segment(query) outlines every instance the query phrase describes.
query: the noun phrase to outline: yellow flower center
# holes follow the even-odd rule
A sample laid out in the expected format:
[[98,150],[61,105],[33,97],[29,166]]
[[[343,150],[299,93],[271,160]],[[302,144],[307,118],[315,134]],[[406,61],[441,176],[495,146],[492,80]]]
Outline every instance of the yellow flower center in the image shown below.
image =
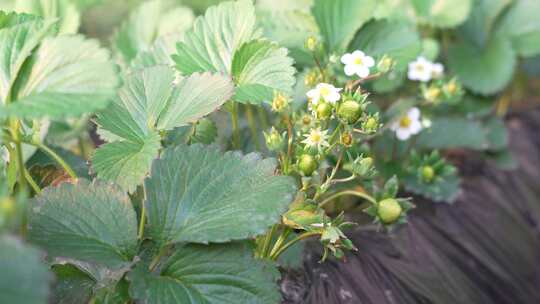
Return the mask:
[[362,65],[363,61],[361,57],[358,57],[354,59],[354,64],[358,65]]
[[320,93],[323,97],[327,97],[330,93],[330,89],[327,87],[323,87],[320,89]]
[[424,69],[424,65],[420,64],[417,64],[416,66],[416,70],[419,72],[423,72],[425,68]]
[[318,143],[320,142],[322,138],[320,133],[316,132],[310,134],[310,140],[314,143]]
[[399,123],[400,127],[403,128],[408,128],[411,124],[412,122],[410,118],[406,116],[402,118],[401,119]]

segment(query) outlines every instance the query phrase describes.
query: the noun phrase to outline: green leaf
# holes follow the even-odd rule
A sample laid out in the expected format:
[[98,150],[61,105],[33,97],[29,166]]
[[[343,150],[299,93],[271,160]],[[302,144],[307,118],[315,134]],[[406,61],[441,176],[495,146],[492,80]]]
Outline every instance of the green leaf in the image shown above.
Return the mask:
[[30,15],[13,13],[7,14],[0,10],[0,104],[6,104],[6,100],[11,93],[12,88],[23,65],[32,52],[46,35],[50,33],[54,23],[50,22],[44,22],[39,18]]
[[180,80],[172,93],[172,99],[165,110],[160,116],[158,123],[157,129],[170,130],[176,127],[187,125],[189,123],[193,123],[214,111],[230,99],[233,92],[233,86],[230,79],[221,75],[217,74],[204,73],[204,74],[195,73]]
[[297,0],[293,1],[287,0],[258,0],[256,3],[258,9],[262,9],[270,11],[294,11],[309,12],[310,7],[313,5],[313,0]]
[[0,237],[0,303],[44,304],[48,302],[49,288],[49,284],[52,278],[47,266],[41,262],[42,253],[34,248],[24,244],[17,239],[5,235]]
[[319,30],[314,18],[309,12],[309,10],[305,11],[293,10],[280,10],[282,8],[270,9],[257,12],[258,20],[264,31],[264,35],[271,40],[276,42],[290,51],[290,55],[294,60],[296,65],[311,65],[313,61],[312,53],[305,48],[305,43],[308,37],[316,37],[318,40]]
[[64,34],[74,34],[78,32],[81,16],[80,12],[76,5],[69,0],[15,0],[15,11],[40,16],[48,20],[61,19],[57,22],[59,33]]
[[480,48],[484,48],[489,41],[496,21],[506,7],[511,4],[513,0],[475,0],[472,8],[471,13],[468,19],[460,28],[460,34],[471,43]]
[[514,48],[519,55],[526,57],[531,57],[540,54],[540,19],[537,14],[540,10],[540,2],[535,0],[516,0],[515,4],[510,7],[509,11],[505,14],[500,23],[499,30],[500,34],[507,36],[511,41]]
[[150,274],[143,267],[139,267],[128,276],[131,281],[130,294],[142,303],[195,303],[216,304],[235,303],[272,304],[280,302],[280,295],[276,284],[279,274],[276,268],[264,261],[255,259],[251,249],[244,244],[231,243],[220,245],[187,245],[180,247],[165,263],[158,274]]
[[356,35],[349,48],[351,50],[361,50],[370,56],[380,59],[383,55],[387,55],[396,61],[396,69],[401,70],[406,69],[409,62],[414,61],[422,50],[422,43],[414,25],[406,21],[401,21],[381,20],[371,22],[362,28]]
[[170,34],[182,34],[191,27],[195,18],[193,12],[189,8],[182,6],[175,6],[173,1],[159,0],[151,0],[143,3],[134,10],[113,37],[113,44],[115,49],[128,64],[138,53],[144,51],[149,51],[157,37]]
[[52,268],[56,278],[53,290],[53,296],[52,303],[61,304],[73,304],[86,303],[90,300],[96,281],[87,274],[70,264],[63,265],[54,265]]
[[470,44],[462,43],[457,44],[450,48],[449,53],[449,67],[454,72],[465,87],[476,93],[487,95],[496,93],[504,89],[508,84],[512,78],[516,61],[516,55],[512,48],[511,44],[508,40],[501,37],[494,37],[486,46],[484,49],[479,49]]
[[48,117],[54,119],[60,119],[66,117],[75,117],[104,108],[108,105],[119,83],[115,66],[110,60],[109,52],[105,49],[100,47],[96,40],[88,40],[79,35],[64,35],[45,39],[22,73],[17,92],[17,101],[7,106],[7,113],[28,119],[35,118]]
[[336,0],[332,1],[322,0],[315,0],[312,8],[312,12],[318,25],[326,46],[328,53],[337,52],[341,52],[345,50],[357,31],[370,19],[372,18],[377,4],[376,0]]
[[193,29],[186,32],[184,41],[179,43],[177,47],[177,54],[173,55],[173,59],[176,63],[177,68],[183,75],[189,75],[195,72],[203,72],[208,71],[225,73],[231,76],[232,63],[235,52],[245,43],[260,37],[260,31],[256,29],[254,7],[250,0],[233,1],[225,2],[213,7],[208,8],[204,16],[199,17],[194,21]]
[[146,204],[148,213],[149,235],[160,243],[177,242],[195,242],[199,243],[218,242],[248,238],[262,233],[272,224],[278,222],[282,213],[286,211],[288,205],[292,200],[296,188],[291,178],[274,174],[276,163],[274,159],[262,159],[256,154],[242,155],[236,152],[221,153],[217,148],[198,145],[188,146],[180,145],[165,150],[160,159],[154,161],[151,174],[145,183],[147,194]]
[[429,24],[430,25],[443,28],[454,27],[464,22],[467,18],[470,12],[473,0],[412,0],[412,3],[419,18],[420,22]]
[[174,62],[170,56],[175,52],[176,48],[176,44],[181,41],[183,35],[177,34],[169,34],[157,38],[154,43],[149,50],[145,51],[141,51],[137,53],[137,56],[133,59],[131,64],[133,68],[138,69],[159,65],[163,65],[174,66]]
[[417,145],[430,149],[441,149],[453,147],[464,147],[478,150],[482,150],[487,148],[485,136],[480,123],[476,121],[463,118],[442,118],[434,119],[430,128],[420,133],[417,140]]
[[101,264],[113,268],[119,268],[130,262],[136,254],[137,246],[137,221],[135,212],[128,196],[117,188],[102,182],[95,182],[91,183],[85,180],[80,180],[76,185],[65,183],[56,188],[48,188],[35,198],[29,216],[29,239],[46,250],[51,257],[64,257]]
[[135,191],[137,185],[141,184],[144,178],[149,171],[153,160],[158,157],[159,150],[161,147],[159,134],[155,132],[151,132],[148,136],[138,141],[117,141],[106,144],[97,149],[92,159],[94,168],[99,178],[116,182],[117,184],[131,193]]
[[267,41],[261,40],[256,40],[245,44],[235,53],[232,68],[232,75],[235,80],[237,87],[233,100],[240,102],[258,104],[263,102],[272,100],[275,90],[287,94],[291,94],[295,80],[294,76],[295,70],[292,66],[293,62],[291,58],[287,57],[287,50]]
[[179,80],[177,84],[174,84],[174,72],[171,67],[161,66],[155,66],[137,71],[126,76],[125,86],[118,93],[118,99],[105,111],[98,114],[97,122],[102,130],[99,134],[106,134],[106,139],[110,142],[97,150],[93,158],[93,165],[100,178],[113,181],[131,193],[140,184],[150,169],[151,161],[156,158],[161,147],[160,138],[158,131],[169,130],[195,122],[216,109],[229,99],[232,94],[233,87],[230,80],[221,75],[197,74]]

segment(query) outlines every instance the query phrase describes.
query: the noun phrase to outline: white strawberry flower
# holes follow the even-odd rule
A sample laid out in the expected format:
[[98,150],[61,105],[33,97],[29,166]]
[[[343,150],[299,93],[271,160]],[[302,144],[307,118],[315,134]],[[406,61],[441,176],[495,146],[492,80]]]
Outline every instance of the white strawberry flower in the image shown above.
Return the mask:
[[442,78],[444,75],[444,66],[440,63],[433,63],[432,66],[432,78],[437,79]]
[[419,57],[413,62],[409,63],[408,70],[408,79],[415,81],[427,82],[431,80],[433,75],[433,63],[423,57]]
[[310,98],[312,104],[314,105],[318,104],[318,103],[321,98],[325,101],[334,104],[341,98],[340,91],[343,89],[337,88],[330,84],[324,83],[319,83],[315,88],[307,92],[307,97]]
[[396,121],[391,125],[391,129],[395,132],[398,139],[404,141],[408,139],[413,135],[418,134],[422,129],[422,125],[420,119],[421,114],[419,108],[413,107],[404,115],[400,119]]
[[306,138],[301,142],[307,145],[309,147],[315,147],[320,150],[322,147],[326,147],[330,145],[329,144],[327,140],[328,136],[327,133],[329,132],[326,130],[321,130],[321,128],[312,128],[308,134],[304,135]]
[[341,58],[341,62],[345,65],[344,71],[347,76],[351,76],[355,74],[361,78],[368,77],[370,72],[370,68],[374,66],[375,62],[373,58],[364,54],[361,50],[357,50],[352,53],[348,53],[344,54]]

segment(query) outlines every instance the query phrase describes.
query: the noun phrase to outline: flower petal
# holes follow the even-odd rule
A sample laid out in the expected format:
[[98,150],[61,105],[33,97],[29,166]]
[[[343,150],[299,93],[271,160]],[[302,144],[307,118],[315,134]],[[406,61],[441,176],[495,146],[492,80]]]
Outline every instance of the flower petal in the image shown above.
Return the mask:
[[364,65],[369,68],[369,67],[373,67],[375,63],[375,62],[373,58],[369,56],[365,56],[365,58],[363,60]]
[[344,69],[344,71],[347,76],[351,76],[355,74],[357,70],[357,68],[356,66],[351,64],[347,64]]
[[413,120],[411,123],[410,127],[409,125],[409,130],[411,134],[417,134],[422,130],[422,126],[419,120]]
[[420,116],[420,110],[416,107],[412,107],[414,108],[409,109],[407,113],[407,117],[413,121],[415,121],[419,120]]
[[399,140],[403,141],[407,140],[410,136],[411,135],[409,130],[408,129],[400,128],[396,130],[396,136]]
[[356,73],[360,78],[364,78],[368,77],[370,72],[368,67],[363,66],[361,66],[356,69]]
[[341,57],[341,62],[346,65],[347,65],[351,63],[352,63],[353,59],[354,59],[352,55],[353,54],[347,53],[345,54]]

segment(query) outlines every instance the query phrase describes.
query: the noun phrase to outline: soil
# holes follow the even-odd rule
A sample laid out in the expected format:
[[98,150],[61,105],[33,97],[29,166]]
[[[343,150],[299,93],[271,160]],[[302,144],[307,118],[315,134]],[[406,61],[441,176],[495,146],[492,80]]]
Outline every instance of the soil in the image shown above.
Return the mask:
[[540,108],[526,113],[508,115],[507,121],[511,151],[519,167],[511,171],[499,169],[476,153],[468,152],[459,164],[460,171],[463,176],[463,190],[458,199],[453,205],[437,204],[418,197],[414,200],[418,207],[411,215],[408,224],[391,234],[376,231],[374,227],[362,227],[350,232],[349,236],[359,248],[358,252],[348,254],[345,262],[332,260],[320,263],[320,245],[308,242],[304,251],[303,269],[284,270],[280,285],[285,303],[295,304],[300,303],[320,304],[349,303],[397,304],[408,303],[474,303],[494,303],[523,304],[540,303],[540,150]]

